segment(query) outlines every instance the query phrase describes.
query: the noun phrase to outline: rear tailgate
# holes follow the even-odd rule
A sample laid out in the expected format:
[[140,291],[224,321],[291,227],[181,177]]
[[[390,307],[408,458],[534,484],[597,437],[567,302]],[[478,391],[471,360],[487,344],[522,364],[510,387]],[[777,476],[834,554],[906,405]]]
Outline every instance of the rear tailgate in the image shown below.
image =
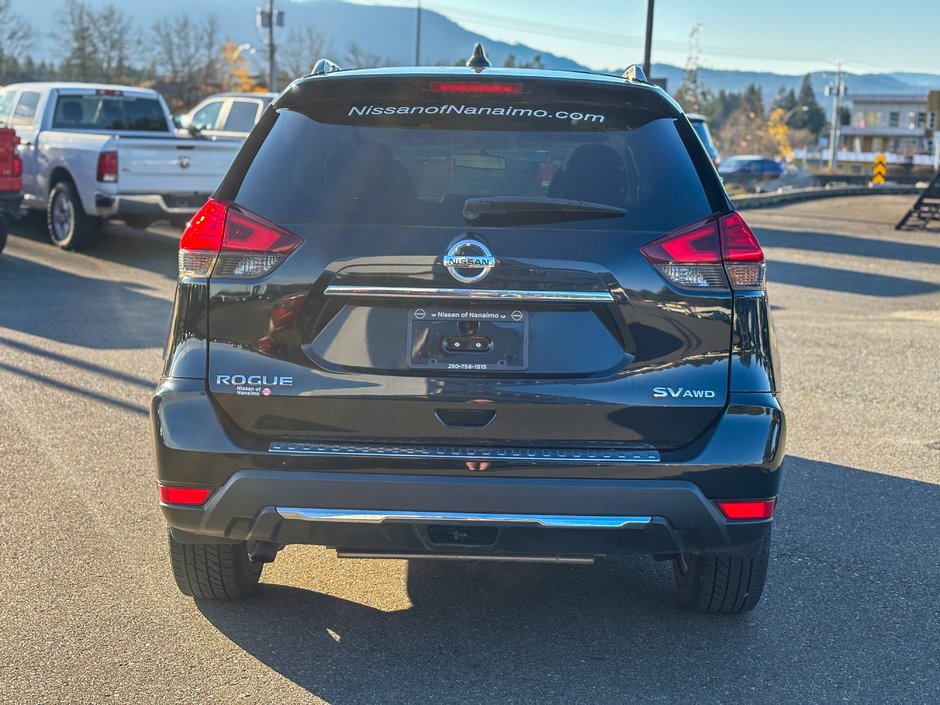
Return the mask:
[[160,138],[120,137],[117,142],[119,168],[118,191],[125,194],[158,194],[213,193],[241,147],[238,143],[170,137]]
[[[702,291],[671,286],[638,248],[713,211],[688,150],[703,148],[683,118],[654,92],[621,87],[590,97],[569,82],[533,85],[529,96],[513,96],[512,105],[528,112],[487,122],[507,99],[497,96],[432,97],[413,85],[370,86],[368,99],[340,95],[298,103],[263,122],[258,132],[270,131],[244,175],[228,180],[221,196],[301,237],[303,242],[271,275],[241,281],[233,264],[218,265],[210,281],[209,336],[209,388],[218,405],[239,428],[264,437],[316,443],[467,444],[678,448],[691,442],[713,423],[727,403],[732,306],[727,280]],[[627,214],[608,217],[578,213],[547,218],[535,213],[464,219],[466,199],[498,196],[613,204]],[[482,256],[481,244],[496,262],[481,278],[479,269],[447,265],[446,255]],[[455,343],[481,346],[482,352],[447,348]],[[461,112],[442,113],[448,105],[462,106]]]

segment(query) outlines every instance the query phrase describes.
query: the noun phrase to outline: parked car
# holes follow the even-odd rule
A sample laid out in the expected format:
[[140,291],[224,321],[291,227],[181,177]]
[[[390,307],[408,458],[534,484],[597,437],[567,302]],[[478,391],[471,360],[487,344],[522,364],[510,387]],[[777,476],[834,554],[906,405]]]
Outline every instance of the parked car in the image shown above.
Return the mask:
[[24,207],[46,211],[49,233],[54,244],[66,249],[81,249],[93,245],[101,219],[117,218],[140,226],[166,219],[184,223],[216,188],[238,149],[238,144],[178,137],[164,101],[156,91],[125,86],[69,83],[25,83],[8,86],[0,92],[0,125],[14,128],[20,140],[19,151],[22,161]]
[[719,167],[721,163],[721,158],[720,153],[713,140],[710,132],[707,120],[703,115],[691,113],[686,115],[699,138],[702,142],[715,168]]
[[784,190],[800,188],[809,188],[819,185],[819,180],[813,173],[806,169],[795,166],[786,165],[779,176],[768,180],[759,182],[754,189],[759,193],[771,193],[780,190]]
[[256,592],[262,568],[287,544],[318,544],[353,558],[431,558],[592,563],[598,556],[637,553],[672,561],[680,600],[695,611],[734,613],[754,608],[763,589],[786,436],[761,247],[731,203],[692,128],[670,97],[629,70],[623,78],[571,72],[489,68],[480,49],[471,66],[335,71],[298,80],[267,109],[218,190],[187,226],[180,243],[180,273],[164,369],[150,407],[160,503],[169,527],[170,567],[182,593],[200,598],[236,599]]
[[8,230],[8,219],[13,212],[18,209],[21,199],[22,175],[22,164],[17,151],[18,139],[14,130],[7,128],[0,128],[0,253],[4,248],[7,240]]
[[717,169],[725,185],[738,185],[749,191],[758,191],[761,184],[778,178],[783,174],[784,168],[782,164],[774,159],[757,155],[740,155],[727,158]]
[[260,118],[264,110],[277,95],[276,93],[222,93],[208,97],[195,106],[190,112],[180,116],[175,120],[179,128],[198,135],[217,139],[235,139],[244,140]]

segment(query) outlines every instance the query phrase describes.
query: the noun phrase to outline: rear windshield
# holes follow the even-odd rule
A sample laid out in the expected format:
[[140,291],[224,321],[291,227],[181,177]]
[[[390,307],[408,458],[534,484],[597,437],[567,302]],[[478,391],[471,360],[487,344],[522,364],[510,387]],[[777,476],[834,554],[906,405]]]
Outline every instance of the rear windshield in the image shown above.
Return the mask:
[[706,148],[713,149],[714,147],[708,126],[706,122],[699,120],[690,121],[693,128]]
[[53,128],[67,130],[118,130],[167,132],[169,127],[159,101],[154,98],[108,95],[60,95],[57,100],[53,118]]
[[242,205],[278,223],[394,223],[433,226],[466,226],[463,208],[467,199],[491,197],[567,199],[608,205],[626,210],[625,216],[583,214],[567,226],[667,231],[711,214],[709,203],[675,120],[611,104],[526,104],[518,100],[501,107],[490,100],[478,105],[469,100],[440,105],[426,101],[374,103],[350,100],[305,104],[299,111],[283,109],[268,119],[274,123],[247,169],[235,199]]

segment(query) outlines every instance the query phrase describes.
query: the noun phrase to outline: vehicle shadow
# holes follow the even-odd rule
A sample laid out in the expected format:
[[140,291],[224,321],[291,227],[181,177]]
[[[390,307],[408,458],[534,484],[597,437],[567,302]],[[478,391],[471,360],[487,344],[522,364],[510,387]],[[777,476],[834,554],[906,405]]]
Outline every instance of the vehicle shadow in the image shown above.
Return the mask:
[[[852,256],[934,264],[940,264],[940,242],[937,247],[926,245],[863,237],[857,237],[826,232],[814,232],[781,230],[759,227],[757,231],[761,244],[766,247],[796,249],[812,252],[822,252]],[[898,233],[899,239],[903,237],[903,233]]]
[[[153,230],[143,230],[127,226],[122,223],[110,222],[103,224],[94,248],[84,251],[84,255],[138,269],[143,269],[175,280],[178,275],[177,257],[179,240],[179,233],[167,225],[159,226]],[[32,241],[45,243],[52,247],[45,224],[40,214],[33,213],[13,224],[12,234]]]
[[[68,272],[6,253],[0,260],[0,278],[4,291],[3,305],[0,309],[0,326],[67,344],[99,349],[152,348],[162,346],[166,339],[171,302],[145,293],[143,286],[127,281],[111,281]],[[38,315],[37,309],[55,314]],[[43,307],[36,307],[35,301],[43,301]]]
[[413,607],[389,613],[343,599],[288,586],[264,585],[261,597],[238,605],[197,601],[198,608],[228,639],[309,692],[333,704],[388,702],[576,702],[731,701],[844,700],[927,702],[938,692],[935,677],[940,660],[935,640],[940,621],[936,538],[940,533],[940,486],[791,456],[778,516],[771,572],[764,599],[754,612],[740,616],[695,615],[677,605],[668,565],[631,557],[593,567],[411,561],[406,585]]

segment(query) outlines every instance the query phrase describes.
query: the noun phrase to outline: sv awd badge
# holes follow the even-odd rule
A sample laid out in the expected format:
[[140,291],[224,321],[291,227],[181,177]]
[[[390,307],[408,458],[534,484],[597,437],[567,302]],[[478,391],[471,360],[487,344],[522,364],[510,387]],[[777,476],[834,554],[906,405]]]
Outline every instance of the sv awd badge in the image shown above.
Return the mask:
[[713,390],[692,389],[688,388],[680,387],[675,388],[666,386],[668,387],[654,387],[651,395],[655,398],[701,398],[710,399],[715,398],[716,394]]

